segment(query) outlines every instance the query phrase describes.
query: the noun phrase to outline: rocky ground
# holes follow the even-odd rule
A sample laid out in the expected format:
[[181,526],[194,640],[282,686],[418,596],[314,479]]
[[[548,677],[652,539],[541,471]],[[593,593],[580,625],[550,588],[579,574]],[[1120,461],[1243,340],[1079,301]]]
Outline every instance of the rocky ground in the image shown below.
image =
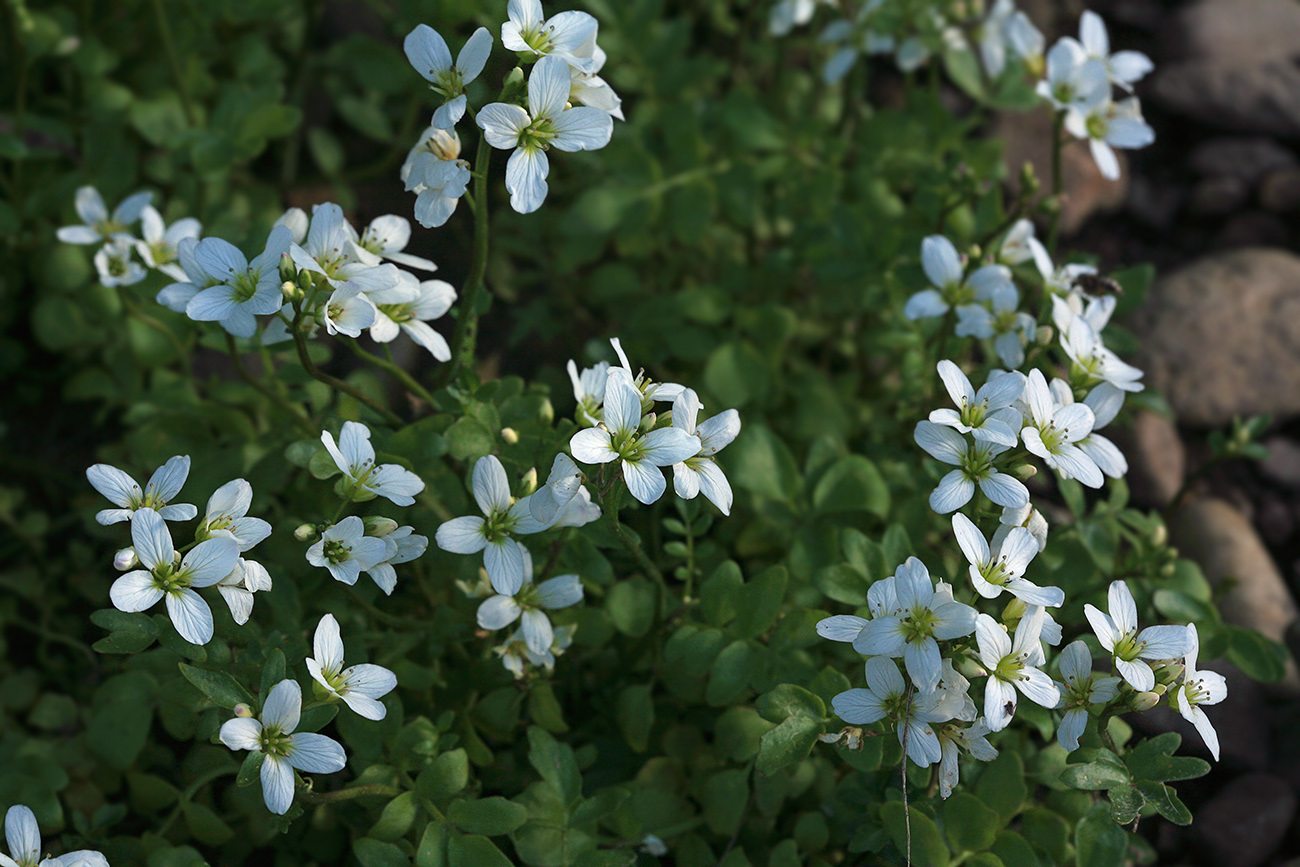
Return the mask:
[[[1112,47],[1144,50],[1156,62],[1156,72],[1137,87],[1147,118],[1158,132],[1154,147],[1131,154],[1121,184],[1104,182],[1081,147],[1065,164],[1071,198],[1063,221],[1074,246],[1098,254],[1105,269],[1152,261],[1161,275],[1140,312],[1126,323],[1141,340],[1136,362],[1173,409],[1178,423],[1153,412],[1143,412],[1123,436],[1135,501],[1164,510],[1188,478],[1191,493],[1169,516],[1171,539],[1182,553],[1199,561],[1211,581],[1224,588],[1224,618],[1299,648],[1296,600],[1300,585],[1300,247],[1300,7],[1296,0],[1200,0],[1188,4],[1153,0],[1099,0],[1088,4],[1111,24]],[[1300,865],[1300,825],[1296,818],[1300,773],[1300,683],[1294,668],[1281,684],[1254,684],[1222,660],[1206,665],[1229,676],[1229,699],[1211,714],[1222,737],[1223,759],[1207,779],[1178,786],[1197,815],[1190,830],[1164,824],[1145,829],[1158,847],[1161,864]],[[1231,461],[1198,475],[1209,454],[1208,434],[1229,427],[1235,416],[1271,415],[1263,441],[1271,454],[1263,462]],[[1171,710],[1144,715],[1143,726],[1185,731],[1184,749],[1199,749],[1199,741]],[[1044,2],[1031,15],[1072,27],[1082,5]]]

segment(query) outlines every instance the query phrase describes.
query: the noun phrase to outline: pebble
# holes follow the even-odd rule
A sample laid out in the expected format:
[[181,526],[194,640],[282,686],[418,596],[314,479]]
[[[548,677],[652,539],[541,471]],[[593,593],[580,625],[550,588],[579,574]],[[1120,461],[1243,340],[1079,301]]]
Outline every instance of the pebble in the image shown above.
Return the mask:
[[1194,825],[1208,850],[1210,863],[1240,867],[1254,867],[1263,863],[1279,846],[1295,816],[1296,798],[1294,789],[1284,780],[1271,774],[1256,773],[1239,777],[1229,783],[1197,811]]
[[1203,176],[1231,176],[1250,186],[1254,185],[1271,171],[1295,167],[1298,162],[1293,151],[1266,137],[1217,137],[1194,146],[1187,161],[1192,169]]

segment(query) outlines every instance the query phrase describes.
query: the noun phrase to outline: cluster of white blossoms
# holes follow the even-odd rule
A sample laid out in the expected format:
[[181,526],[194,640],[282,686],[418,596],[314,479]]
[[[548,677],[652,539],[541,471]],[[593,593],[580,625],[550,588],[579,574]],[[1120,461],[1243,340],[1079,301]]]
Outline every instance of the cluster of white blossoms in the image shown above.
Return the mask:
[[118,508],[102,510],[95,517],[102,526],[130,521],[132,545],[117,552],[114,567],[126,573],[115,580],[109,594],[114,607],[126,612],[143,612],[164,599],[168,615],[180,636],[192,644],[205,645],[213,637],[214,623],[211,608],[197,590],[215,586],[239,626],[248,621],[256,592],[270,589],[273,581],[265,567],[244,555],[271,534],[270,523],[247,514],[252,500],[252,486],[244,479],[233,480],[215,490],[183,556],[176,549],[168,523],[192,520],[199,514],[193,505],[172,502],[188,478],[190,457],[177,455],[156,471],[143,490],[125,471],[99,463],[86,470],[90,484]]
[[[1128,472],[1120,449],[1098,432],[1116,417],[1127,393],[1142,390],[1142,373],[1107,350],[1101,335],[1115,308],[1115,295],[1088,295],[1082,286],[1095,286],[1095,268],[1073,265],[1057,269],[1027,220],[1010,228],[991,263],[965,263],[949,240],[935,235],[922,242],[922,267],[933,286],[910,297],[904,311],[909,318],[955,315],[958,335],[980,338],[1007,369],[993,369],[978,390],[953,360],[939,360],[936,369],[953,406],[937,408],[915,426],[915,441],[930,455],[951,467],[930,495],[930,507],[942,514],[952,513],[953,534],[968,563],[970,583],[966,594],[942,581],[934,583],[924,565],[914,557],[868,589],[867,616],[839,615],[823,619],[816,628],[824,638],[851,643],[866,658],[867,687],[847,690],[832,701],[837,714],[852,727],[888,721],[917,765],[939,764],[944,796],[956,781],[958,747],[985,761],[997,754],[984,737],[1009,725],[1020,694],[1044,708],[1063,710],[1057,740],[1067,751],[1076,749],[1089,717],[1149,708],[1163,696],[1195,726],[1216,759],[1218,739],[1201,706],[1221,702],[1227,691],[1222,676],[1195,668],[1199,645],[1195,626],[1169,625],[1138,629],[1136,604],[1125,582],[1117,581],[1110,586],[1108,615],[1088,604],[1084,608],[1101,650],[1110,657],[1114,675],[1094,674],[1087,644],[1076,640],[1057,655],[1058,681],[1048,675],[1048,648],[1060,645],[1063,631],[1050,612],[1066,602],[1062,588],[1037,584],[1027,575],[1047,542],[1048,526],[1021,480],[1034,473],[1033,458],[1059,476],[1096,489]],[[1033,317],[1019,310],[1012,266],[1032,262],[1038,273],[1054,327],[1039,328]],[[991,539],[962,510],[978,492],[1002,510]],[[1026,366],[1026,345],[1049,351],[1053,333],[1060,336],[1055,352],[1065,378],[1047,376],[1039,366]],[[1013,597],[996,618],[973,607],[1005,593]],[[981,716],[967,693],[968,679],[985,678]],[[862,732],[852,728],[824,739],[858,742]]]
[[[1044,78],[1037,85],[1037,93],[1062,115],[1064,128],[1075,138],[1088,141],[1093,157],[1104,176],[1112,181],[1120,177],[1120,168],[1113,148],[1132,149],[1144,147],[1154,142],[1154,131],[1143,119],[1139,100],[1132,95],[1133,85],[1155,68],[1147,55],[1134,51],[1110,52],[1108,30],[1099,15],[1086,10],[1081,16],[1079,39],[1062,36],[1047,54]],[[1113,98],[1116,89],[1127,95],[1117,101]]]
[[[202,225],[194,218],[182,218],[167,226],[159,211],[152,206],[153,194],[146,191],[133,194],[120,203],[110,214],[100,193],[93,186],[82,186],[75,193],[75,209],[84,224],[61,227],[57,232],[57,238],[64,243],[80,245],[101,245],[93,259],[101,284],[107,287],[129,286],[144,280],[150,270],[156,270],[174,280],[185,280],[185,273],[179,266],[179,247],[184,239],[198,239]],[[138,222],[140,226],[140,238],[133,234],[131,229]]]
[[[588,12],[568,11],[546,18],[539,0],[510,0],[501,30],[502,46],[518,54],[521,62],[534,64],[528,77],[525,103],[493,102],[480,107],[473,117],[488,145],[511,151],[505,179],[513,210],[528,214],[538,209],[546,199],[550,148],[562,151],[596,150],[609,143],[614,119],[622,119],[621,100],[599,74],[607,56],[596,44],[598,23]],[[404,45],[407,58],[442,101],[401,171],[407,190],[416,193],[415,219],[428,228],[444,224],[466,191],[472,173],[468,163],[460,158],[460,139],[454,128],[470,109],[464,87],[482,73],[494,42],[487,28],[479,28],[461,48],[454,60],[446,40],[434,29],[422,23],[407,36]]]
[[0,867],[108,867],[108,861],[102,853],[91,850],[77,850],[60,856],[42,858],[42,847],[39,829],[33,810],[24,805],[13,805],[7,810],[5,818],[5,834],[9,855],[0,854]]

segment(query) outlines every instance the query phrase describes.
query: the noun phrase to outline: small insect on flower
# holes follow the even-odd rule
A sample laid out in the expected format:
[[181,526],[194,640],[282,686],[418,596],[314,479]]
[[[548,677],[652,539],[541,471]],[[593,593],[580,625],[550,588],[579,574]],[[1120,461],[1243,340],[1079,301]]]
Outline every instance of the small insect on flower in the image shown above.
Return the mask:
[[1110,295],[1117,296],[1124,296],[1123,287],[1116,280],[1093,273],[1079,273],[1073,276],[1070,288],[1076,288],[1085,294],[1092,297],[1102,297]]

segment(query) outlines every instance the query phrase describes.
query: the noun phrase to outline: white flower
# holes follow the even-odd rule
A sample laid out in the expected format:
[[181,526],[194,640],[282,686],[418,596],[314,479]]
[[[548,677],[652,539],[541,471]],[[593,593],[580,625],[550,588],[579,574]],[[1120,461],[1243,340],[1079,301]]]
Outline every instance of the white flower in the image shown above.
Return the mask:
[[1132,85],[1154,69],[1154,64],[1146,55],[1135,51],[1123,51],[1110,54],[1108,34],[1103,20],[1094,12],[1084,11],[1080,19],[1080,41],[1089,59],[1101,62],[1105,68],[1110,81],[1127,91],[1132,91]]
[[104,464],[96,464],[86,470],[87,479],[94,488],[119,508],[102,510],[96,514],[96,521],[104,526],[131,520],[136,510],[147,509],[156,511],[165,521],[188,521],[197,515],[197,508],[191,504],[168,504],[182,489],[190,468],[190,457],[177,455],[171,458],[152,475],[143,492],[133,478],[117,468]]
[[556,658],[561,655],[571,646],[573,635],[576,630],[576,625],[566,625],[554,628],[552,643],[545,653],[534,653],[525,642],[522,628],[515,631],[504,643],[493,648],[494,652],[500,657],[503,665],[517,679],[523,679],[526,665],[544,669],[548,673],[553,671],[556,663]]
[[[868,588],[868,609],[872,618],[900,615],[903,610],[899,603],[896,588],[896,576],[890,575],[871,584]],[[854,615],[835,615],[819,621],[816,626],[816,630],[821,637],[838,642],[854,643],[870,620]]]
[[110,217],[100,193],[93,186],[82,186],[76,190],[75,205],[79,217],[84,221],[84,225],[68,226],[57,229],[56,237],[64,243],[87,245],[110,241],[115,235],[127,232],[128,227],[139,219],[143,208],[151,202],[153,194],[149,192],[141,192],[131,195],[115,208]]
[[415,278],[404,274],[409,280],[395,287],[370,293],[368,299],[376,309],[375,320],[368,331],[372,340],[382,343],[390,342],[402,331],[439,361],[448,361],[451,357],[451,350],[445,339],[426,322],[444,316],[456,299],[457,293],[451,285],[442,280],[429,280],[416,283],[412,298],[410,284],[415,282]]
[[239,558],[239,546],[230,538],[216,538],[198,543],[186,554],[180,564],[176,564],[176,551],[163,518],[152,509],[142,508],[136,514],[131,526],[133,547],[144,569],[124,574],[115,581],[110,590],[110,598],[116,608],[127,613],[145,611],[165,597],[169,616],[181,637],[192,644],[205,645],[213,636],[213,620],[209,605],[192,589],[215,585],[232,572]]
[[940,793],[942,798],[948,798],[959,781],[959,748],[964,749],[979,761],[991,761],[997,757],[998,751],[988,743],[986,736],[991,732],[984,718],[980,718],[971,725],[963,728],[955,725],[945,725],[940,728],[938,734],[942,753],[939,770]]
[[560,510],[551,525],[552,528],[581,527],[598,520],[601,515],[601,508],[592,502],[590,493],[585,486],[581,486],[574,497]]
[[954,513],[951,522],[959,545],[969,563],[969,574],[977,592],[984,598],[996,598],[1004,589],[1029,604],[1056,608],[1064,603],[1065,594],[1059,587],[1040,587],[1024,578],[1023,574],[1029,563],[1040,550],[1037,541],[1029,530],[1023,527],[1013,527],[995,549],[991,549],[984,536],[970,519],[960,513]]
[[359,715],[369,720],[380,720],[386,717],[386,707],[378,700],[396,688],[397,680],[393,672],[379,665],[365,663],[343,668],[344,650],[339,624],[332,614],[325,614],[319,622],[314,635],[314,658],[305,658],[305,663],[313,679],[322,687],[327,695],[340,699]]
[[621,462],[623,477],[629,490],[637,500],[647,505],[656,501],[666,490],[666,482],[659,467],[670,466],[700,453],[701,440],[678,427],[660,428],[641,435],[641,394],[625,368],[610,368],[605,395],[604,420],[601,426],[578,431],[570,440],[570,451],[576,460],[590,464],[605,463],[617,460]]
[[346,517],[322,533],[321,538],[307,550],[306,558],[312,565],[326,568],[335,579],[349,585],[355,584],[361,572],[372,568],[384,558],[388,548],[381,539],[364,535],[364,524],[360,517],[354,515]]
[[419,74],[431,83],[431,88],[444,99],[432,117],[432,125],[441,129],[451,129],[463,116],[466,109],[465,86],[480,75],[490,53],[493,40],[486,28],[480,27],[470,37],[460,51],[454,64],[447,43],[439,33],[426,25],[420,24],[408,34],[404,42],[404,48],[407,58]]
[[818,5],[831,2],[829,0],[779,0],[769,12],[769,32],[774,36],[785,36],[796,26],[806,25],[811,19]]
[[480,628],[491,630],[501,629],[518,620],[522,621],[520,629],[526,646],[535,655],[544,655],[552,646],[554,631],[549,619],[543,609],[556,610],[577,604],[583,597],[583,587],[577,574],[560,575],[534,586],[532,582],[532,565],[530,557],[525,556],[522,585],[514,594],[498,594],[485,599],[479,606],[476,617]]
[[[361,331],[372,326],[376,320],[378,313],[374,302],[357,283],[347,282],[334,289],[319,315],[329,334],[334,335],[341,334],[354,338],[359,337]],[[403,297],[410,296],[408,291],[403,293]]]
[[578,493],[585,475],[567,454],[559,453],[555,458],[546,483],[527,499],[532,517],[544,525],[550,526],[560,513]]
[[375,465],[375,451],[369,440],[371,431],[364,424],[348,421],[343,424],[337,446],[332,435],[327,430],[321,433],[321,440],[337,466],[360,489],[386,498],[400,506],[408,506],[414,504],[414,495],[424,490],[424,482],[414,473],[396,464]]
[[673,465],[675,493],[684,499],[692,499],[701,492],[727,516],[733,501],[732,489],[724,473],[712,457],[733,441],[740,431],[740,419],[736,410],[730,409],[709,418],[697,426],[696,420],[701,404],[695,392],[685,388],[674,401],[672,416],[673,426],[699,438],[701,445],[699,454]]
[[583,370],[579,373],[575,362],[570,358],[566,368],[571,381],[577,406],[575,420],[581,425],[597,425],[600,420],[610,364],[603,360],[594,366]]
[[1113,148],[1136,149],[1150,145],[1155,139],[1154,131],[1141,116],[1137,98],[1130,98],[1118,103],[1104,103],[1073,108],[1065,115],[1065,129],[1078,139],[1088,139],[1092,155],[1104,177],[1116,181],[1120,176],[1120,167]]
[[472,473],[472,489],[475,500],[485,517],[467,516],[450,520],[440,525],[435,534],[436,543],[442,550],[464,554],[483,552],[484,566],[494,589],[500,595],[513,596],[524,583],[527,552],[523,545],[513,538],[513,534],[532,534],[548,528],[544,523],[533,518],[528,497],[512,503],[507,476],[500,460],[492,454],[476,460]]
[[251,615],[254,604],[254,593],[272,589],[272,580],[267,569],[257,562],[240,558],[232,571],[215,585],[227,604],[233,619],[237,625],[244,625]]
[[867,725],[887,718],[896,725],[900,743],[905,744],[908,757],[919,766],[925,767],[940,761],[942,752],[938,737],[929,723],[946,721],[953,718],[950,699],[943,689],[909,699],[908,688],[895,663],[886,657],[877,656],[865,661],[865,671],[868,689],[854,688],[833,696],[832,707],[840,718],[853,725]]
[[894,574],[898,613],[879,616],[865,623],[853,643],[855,651],[868,656],[903,657],[908,674],[922,696],[934,692],[941,680],[941,657],[936,639],[947,640],[970,634],[974,627],[975,609],[954,601],[950,587],[941,581],[937,591],[924,564],[917,557],[910,557]]
[[1093,673],[1091,656],[1084,641],[1076,640],[1062,650],[1057,662],[1064,682],[1056,683],[1062,699],[1058,708],[1067,709],[1057,731],[1057,741],[1068,753],[1078,748],[1078,740],[1086,728],[1089,707],[1093,705],[1104,705],[1117,697],[1120,678],[1111,676],[1099,677]]
[[999,261],[1008,265],[1017,265],[1031,260],[1045,280],[1052,276],[1053,266],[1050,255],[1043,244],[1035,236],[1034,224],[1028,219],[1021,218],[1014,223],[1003,239],[998,252]]
[[1000,360],[1006,367],[1015,369],[1025,361],[1024,347],[1035,335],[1037,326],[1033,317],[1018,310],[1018,295],[1013,288],[1009,291],[1001,291],[993,294],[988,307],[980,303],[962,305],[957,308],[958,320],[954,333],[958,336],[971,336],[981,339],[993,339],[995,350]]
[[988,16],[978,29],[980,54],[989,78],[997,78],[1005,68],[1008,49],[1013,56],[1025,58],[1042,54],[1043,38],[1024,13],[1016,9],[1013,0],[996,0]]
[[911,296],[904,307],[904,315],[911,320],[944,315],[950,308],[978,301],[992,300],[995,296],[1009,292],[1014,296],[1015,290],[1009,269],[1005,266],[996,264],[983,266],[964,279],[962,261],[951,241],[939,234],[923,239],[921,254],[922,266],[927,277],[935,288],[920,291]]
[[134,260],[135,244],[133,239],[125,235],[117,235],[112,238],[94,255],[93,259],[101,284],[106,287],[128,286],[139,282],[147,276],[147,272],[143,265]]
[[1100,488],[1104,480],[1103,475],[1096,463],[1075,444],[1091,433],[1095,418],[1091,410],[1086,405],[1074,403],[1062,406],[1057,403],[1041,371],[1034,368],[1027,378],[1024,399],[1029,411],[1021,436],[1027,450],[1038,457],[1064,478],[1074,478],[1088,487]]
[[1022,507],[1029,502],[1028,489],[1020,481],[996,468],[995,458],[1007,450],[1007,446],[995,443],[976,441],[969,444],[961,434],[949,427],[928,421],[919,421],[914,432],[914,438],[918,445],[934,458],[959,468],[946,474],[929,497],[930,507],[942,515],[964,506],[973,496],[976,484],[992,502],[1005,507]]
[[1049,526],[1046,520],[1038,510],[1033,507],[1031,503],[1027,502],[1022,507],[1004,507],[999,518],[999,525],[990,541],[991,548],[999,549],[1005,539],[1014,528],[1021,527],[1028,529],[1037,543],[1039,552],[1045,550]]
[[598,109],[607,113],[614,119],[623,120],[624,116],[621,108],[622,100],[608,83],[597,74],[604,62],[604,52],[597,52],[598,64],[594,64],[589,72],[585,72],[574,66],[570,65],[571,85],[569,101]]
[[272,813],[283,815],[292,804],[295,786],[294,769],[312,773],[334,773],[346,766],[346,754],[338,742],[326,736],[313,733],[294,733],[300,721],[301,703],[301,689],[296,681],[285,679],[275,685],[266,698],[260,720],[248,718],[233,718],[222,725],[219,739],[231,750],[247,750],[264,753],[260,774],[266,806]]
[[938,373],[958,410],[938,409],[931,412],[928,417],[930,422],[951,427],[961,433],[971,433],[975,439],[1010,447],[1017,443],[1022,420],[1021,415],[1014,405],[1023,392],[1025,376],[1017,371],[993,373],[979,390],[975,391],[965,373],[953,362],[945,359],[937,363]]
[[622,366],[643,398],[653,401],[675,401],[685,387],[676,383],[658,383],[648,378],[642,368],[634,370],[622,346],[619,337],[609,339]]
[[869,0],[859,7],[852,21],[846,18],[837,19],[825,27],[817,39],[824,44],[839,46],[823,65],[822,78],[828,84],[834,84],[844,78],[855,63],[860,53],[870,55],[894,52],[896,41],[892,35],[878,33],[870,27],[872,19],[883,4],[883,0]]
[[349,283],[353,284],[363,292],[371,292],[391,286],[399,280],[399,269],[390,263],[375,264],[374,254],[360,248],[356,231],[346,219],[340,206],[334,203],[323,203],[314,207],[308,232],[302,245],[294,244],[287,249],[297,268],[323,275],[332,286],[339,287]]
[[1199,648],[1199,637],[1195,624],[1189,624],[1186,628],[1189,634],[1189,646],[1185,656],[1185,666],[1182,682],[1173,690],[1172,704],[1184,718],[1193,724],[1217,762],[1220,753],[1217,732],[1200,706],[1217,704],[1226,698],[1227,686],[1225,678],[1220,674],[1210,671],[1198,671],[1196,665]]
[[217,285],[222,281],[213,278],[201,267],[195,255],[200,239],[193,237],[181,238],[177,245],[177,258],[182,276],[179,281],[165,286],[155,298],[158,303],[175,312],[185,314],[189,301],[202,289]]
[[246,517],[252,501],[252,487],[245,479],[236,479],[218,488],[209,499],[204,518],[196,533],[197,538],[202,539],[219,536],[231,538],[237,542],[240,552],[246,552],[270,535],[272,528],[268,522],[260,518]]
[[237,248],[220,238],[210,237],[198,241],[193,253],[197,264],[209,277],[212,284],[199,291],[187,302],[185,314],[195,321],[218,321],[227,332],[237,337],[252,337],[257,325],[255,316],[275,313],[282,304],[281,282],[279,272],[281,256],[290,249],[291,233],[285,226],[277,226],[270,232],[264,252],[250,263]]
[[1142,371],[1124,362],[1110,350],[1106,348],[1098,332],[1082,317],[1075,317],[1061,336],[1061,345],[1072,362],[1072,372],[1080,374],[1091,384],[1107,382],[1123,391],[1132,392],[1143,391],[1144,385],[1140,380],[1143,375]]
[[1038,82],[1036,90],[1039,96],[1046,100],[1057,110],[1081,112],[1085,114],[1108,102],[1110,97],[1110,87],[1105,66],[1099,61],[1090,59],[1082,46],[1072,38],[1064,37],[1055,44],[1046,56],[1046,79]]
[[178,247],[181,241],[187,238],[199,239],[202,224],[195,218],[182,218],[167,227],[158,211],[150,205],[141,210],[141,227],[143,239],[135,241],[136,250],[148,266],[164,273],[174,280],[184,282],[189,279],[185,270],[178,265]]
[[[549,166],[546,150],[552,147],[565,152],[598,149],[605,146],[611,137],[613,120],[608,113],[588,106],[565,108],[572,87],[568,65],[559,57],[543,57],[533,68],[528,81],[528,111],[514,104],[492,103],[480,110],[476,119],[490,145],[499,149],[515,148],[507,164],[506,185],[511,195],[511,205],[519,213],[529,213],[538,209],[546,198]],[[562,13],[558,17],[586,13]]]
[[[1111,422],[1122,406],[1125,392],[1106,382],[1102,382],[1088,393],[1083,403],[1093,410],[1095,420],[1092,433],[1074,443],[1106,475],[1117,479],[1127,474],[1128,466],[1124,455],[1112,441],[1098,433],[1097,429]],[[1074,403],[1073,393],[1068,384],[1054,377],[1049,387],[1058,405],[1062,406]]]
[[1136,604],[1125,582],[1113,581],[1108,592],[1109,614],[1104,613],[1091,604],[1084,604],[1085,615],[1104,649],[1110,653],[1121,676],[1138,692],[1151,691],[1155,685],[1154,671],[1145,660],[1166,660],[1183,656],[1191,650],[1194,636],[1181,626],[1151,626],[1138,633]]
[[443,226],[454,212],[470,181],[471,175],[468,163],[464,160],[439,158],[435,153],[416,153],[408,162],[409,167],[403,175],[406,190],[417,194],[414,213],[416,219],[423,227],[430,228]]
[[989,674],[985,689],[984,715],[991,731],[1000,731],[1010,722],[1015,710],[1018,690],[1035,703],[1049,709],[1057,706],[1060,696],[1055,683],[1038,668],[1045,663],[1039,638],[1045,609],[1040,606],[1029,606],[1016,629],[1014,644],[1003,627],[986,614],[977,615],[975,628],[980,660]]
[[592,71],[601,53],[596,46],[598,23],[589,13],[574,11],[561,12],[549,19],[544,19],[540,0],[509,0],[507,10],[509,20],[501,26],[502,45],[508,50],[543,57],[552,55],[585,73]]
[[23,805],[12,805],[5,815],[5,834],[10,856],[0,855],[0,867],[108,867],[108,861],[102,853],[91,850],[79,850],[56,857],[41,859],[42,848],[38,824],[31,809]]
[[428,537],[414,533],[411,526],[402,526],[385,535],[378,537],[385,542],[385,553],[383,559],[365,571],[386,595],[391,595],[395,587],[397,576],[394,566],[415,560],[424,554],[428,545]]
[[430,259],[403,252],[410,240],[411,232],[409,221],[399,216],[390,214],[374,218],[356,242],[357,251],[363,260],[370,257],[370,264],[380,264],[380,259],[387,259],[410,268],[434,272],[438,268]]

